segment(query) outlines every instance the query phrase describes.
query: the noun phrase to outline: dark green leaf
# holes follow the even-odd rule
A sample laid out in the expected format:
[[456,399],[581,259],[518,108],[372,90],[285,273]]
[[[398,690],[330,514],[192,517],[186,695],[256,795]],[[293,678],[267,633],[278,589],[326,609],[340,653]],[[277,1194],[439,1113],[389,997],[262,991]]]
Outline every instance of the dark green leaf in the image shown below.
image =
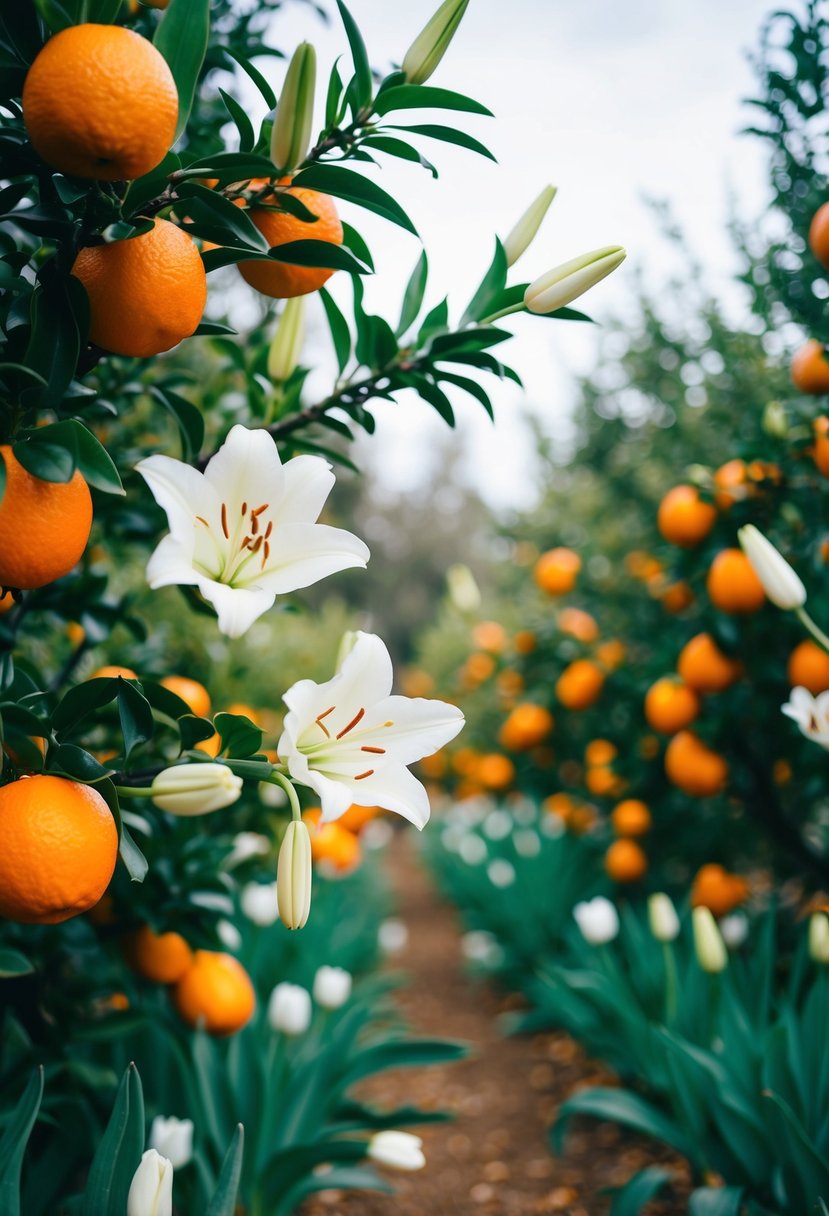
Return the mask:
[[421,253],[407,284],[402,305],[400,319],[396,332],[398,338],[402,337],[415,322],[420,312],[425,294],[428,278],[428,260],[425,250]]
[[390,123],[390,129],[399,130],[435,139],[465,148],[495,161],[495,157],[481,142],[464,132],[438,124],[396,125]]
[[210,27],[210,0],[171,0],[155,32],[154,45],[167,61],[175,81],[179,99],[179,109],[174,141],[178,140],[187,125],[208,43]]
[[480,284],[468,305],[460,321],[460,329],[473,321],[478,321],[493,311],[492,302],[504,291],[508,269],[506,255],[500,240],[496,238],[494,255],[489,267]]
[[220,87],[219,93],[227,110],[236,126],[240,139],[240,152],[247,152],[252,151],[256,142],[256,137],[253,125],[244,107],[233,97]]
[[149,868],[148,863],[140,849],[136,844],[126,825],[122,821],[119,843],[119,855],[132,881],[142,883]]
[[552,1129],[552,1139],[557,1152],[561,1151],[563,1138],[567,1123],[573,1116],[584,1115],[617,1123],[669,1144],[685,1155],[692,1156],[694,1151],[681,1129],[672,1119],[642,1097],[627,1090],[593,1087],[575,1093],[560,1107],[556,1121]]
[[204,439],[204,419],[199,409],[188,400],[165,386],[154,385],[150,390],[153,396],[171,413],[179,427],[182,443],[182,458],[189,463],[197,457]]
[[381,91],[375,103],[374,112],[381,116],[395,110],[419,108],[446,109],[492,116],[491,111],[480,103],[457,92],[431,86],[405,84]]
[[438,172],[434,165],[407,142],[391,136],[378,134],[366,139],[363,144],[372,148],[400,159],[419,164],[430,171],[434,178],[438,178]]
[[117,696],[120,721],[125,745],[125,753],[128,758],[134,748],[147,741],[152,737],[154,726],[151,706],[143,694],[134,683],[119,678]]
[[20,1183],[23,1159],[26,1147],[38,1113],[43,1094],[44,1076],[42,1065],[31,1077],[0,1140],[0,1210],[4,1216],[20,1216]]
[[225,1156],[216,1188],[206,1212],[206,1216],[234,1216],[236,1209],[236,1201],[241,1175],[244,1146],[244,1130],[241,1124],[237,1124],[233,1138]]
[[359,29],[343,0],[336,0],[350,46],[355,73],[354,99],[358,110],[363,107],[371,100],[373,88],[373,80],[365,44]]
[[351,351],[351,337],[349,327],[341,311],[330,295],[327,289],[322,288],[319,293],[325,310],[331,334],[337,360],[340,375],[347,364]]
[[656,1166],[651,1166],[639,1171],[622,1187],[614,1194],[610,1216],[638,1216],[645,1205],[650,1202],[673,1176],[670,1171]]
[[272,247],[269,256],[276,261],[303,266],[319,267],[344,270],[352,274],[365,274],[370,272],[346,247],[334,245],[329,242],[316,240],[297,240]]
[[367,244],[358,231],[345,221],[342,225],[344,236],[344,245],[362,262],[373,272],[375,268],[371,253]]
[[220,735],[222,742],[222,751],[232,758],[244,758],[258,752],[261,746],[263,731],[245,716],[218,712],[214,720],[214,724]]
[[317,164],[301,171],[294,179],[294,185],[317,190],[363,207],[417,235],[414,225],[398,203],[385,191],[375,183],[352,170],[336,166]]
[[688,1206],[688,1216],[739,1216],[742,1206],[744,1187],[729,1186],[727,1187],[704,1187],[696,1189],[690,1196]]
[[125,494],[117,468],[109,454],[94,434],[78,421],[73,419],[64,424],[74,429],[77,453],[77,466],[88,483],[103,492],[121,495]]
[[94,783],[106,777],[112,770],[102,764],[92,755],[80,747],[70,744],[62,744],[50,760],[50,766],[64,773],[68,776],[85,783]]
[[250,61],[231,47],[226,46],[222,48],[225,54],[235,61],[255,84],[270,110],[276,109],[277,101],[277,95],[266,78]]
[[[16,950],[7,948],[0,948],[0,979],[14,978],[34,972],[34,965],[23,954]],[[2,1197],[2,1183],[0,1179],[0,1197]],[[2,1151],[2,1142],[0,1142],[0,1154]]]
[[140,1161],[144,1140],[144,1108],[140,1082],[135,1066],[131,1064],[122,1078],[109,1122],[97,1150],[90,1169],[82,1201],[81,1216],[123,1216],[130,1182]]
[[53,712],[52,717],[52,725],[59,735],[73,730],[82,719],[114,701],[118,692],[119,678],[96,678],[77,685],[67,691]]
[[45,434],[53,428],[45,428],[43,433],[44,437],[32,436],[28,442],[15,443],[12,450],[19,463],[32,475],[44,481],[63,484],[67,483],[72,479],[77,467],[77,453],[75,447],[51,442]]

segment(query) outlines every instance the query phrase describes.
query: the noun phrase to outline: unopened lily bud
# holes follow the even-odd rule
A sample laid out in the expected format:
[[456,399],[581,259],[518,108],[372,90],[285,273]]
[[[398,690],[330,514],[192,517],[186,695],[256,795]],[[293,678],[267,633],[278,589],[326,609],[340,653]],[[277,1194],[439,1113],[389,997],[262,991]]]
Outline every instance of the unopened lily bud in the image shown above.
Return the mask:
[[302,928],[307,922],[310,910],[312,883],[312,863],[310,834],[307,826],[302,820],[293,820],[288,825],[279,853],[277,869],[277,895],[279,915],[284,925],[293,930]]
[[422,84],[431,77],[447,50],[467,9],[469,0],[445,0],[408,49],[403,60],[402,69],[408,84]]
[[474,612],[480,607],[482,600],[481,593],[472,571],[465,564],[457,563],[449,567],[446,575],[449,597],[454,607],[461,612]]
[[304,341],[304,317],[305,301],[303,296],[287,299],[277,325],[268,353],[267,366],[268,377],[275,383],[282,383],[286,381],[298,365]]
[[601,248],[573,259],[550,270],[530,284],[525,293],[524,304],[530,312],[545,315],[567,305],[587,291],[617,268],[625,259],[626,251],[617,245]]
[[172,1216],[173,1167],[170,1161],[151,1148],[144,1152],[139,1165],[133,1177],[128,1194],[126,1216]]
[[413,1171],[423,1168],[426,1162],[422,1149],[422,1139],[412,1134],[400,1131],[389,1130],[376,1133],[369,1142],[367,1156],[372,1160],[389,1168],[405,1171]]
[[777,401],[771,401],[766,406],[763,414],[762,425],[765,432],[773,438],[785,438],[788,434],[789,427],[786,411],[783,405]]
[[802,607],[806,601],[806,590],[802,581],[790,565],[771,542],[753,525],[746,525],[738,530],[739,542],[759,579],[769,600],[782,610],[792,610]]
[[809,924],[808,942],[810,955],[813,960],[821,964],[829,964],[829,916],[820,911],[812,914]]
[[278,104],[271,137],[271,158],[277,169],[286,172],[300,165],[307,155],[311,140],[316,79],[316,55],[313,45],[304,41],[296,49],[290,63]]
[[703,905],[692,909],[692,919],[696,956],[700,967],[705,971],[712,974],[720,973],[726,969],[728,962],[727,949],[711,910]]
[[193,1154],[193,1138],[194,1126],[192,1120],[173,1117],[166,1118],[160,1115],[155,1117],[151,1126],[149,1138],[150,1146],[162,1156],[167,1158],[174,1169],[181,1168],[189,1163]]
[[553,201],[557,192],[557,187],[548,184],[530,205],[503,241],[503,246],[508,266],[513,266],[528,248],[536,236],[549,208]]
[[680,924],[676,909],[670,897],[664,893],[655,893],[648,898],[648,914],[650,930],[656,940],[665,943],[674,941],[678,936],[680,929]]
[[161,809],[178,816],[196,816],[206,814],[231,805],[240,797],[244,781],[223,764],[211,762],[184,764],[165,769],[152,780],[150,799]]

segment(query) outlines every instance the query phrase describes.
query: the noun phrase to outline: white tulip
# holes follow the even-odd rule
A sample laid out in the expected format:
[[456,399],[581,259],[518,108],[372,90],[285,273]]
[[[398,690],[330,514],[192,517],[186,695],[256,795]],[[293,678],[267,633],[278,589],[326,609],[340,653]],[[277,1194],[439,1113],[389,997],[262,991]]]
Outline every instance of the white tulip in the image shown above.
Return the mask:
[[618,246],[607,246],[577,257],[550,270],[530,284],[525,292],[524,301],[526,308],[533,313],[547,315],[567,305],[587,291],[617,268],[627,256],[625,250]]
[[726,947],[716,921],[709,908],[702,906],[692,909],[692,920],[697,960],[702,970],[715,975],[725,970],[728,964],[728,957]]
[[802,581],[791,566],[773,544],[753,525],[746,525],[738,530],[739,542],[760,581],[769,600],[782,610],[794,610],[802,607],[806,601],[806,590]]
[[269,1024],[274,1031],[293,1037],[304,1034],[310,1025],[312,1014],[311,996],[307,990],[300,986],[286,982],[276,985],[270,997],[267,1013]]
[[149,1146],[163,1157],[167,1158],[174,1169],[182,1168],[191,1161],[193,1153],[193,1138],[194,1126],[192,1120],[173,1117],[156,1116],[152,1123],[149,1136]]
[[154,1149],[150,1148],[143,1155],[131,1183],[127,1199],[127,1209],[126,1216],[172,1216],[173,1167],[170,1161],[162,1156]]
[[251,882],[245,885],[241,892],[240,901],[242,912],[252,923],[260,927],[267,927],[273,925],[279,917],[279,907],[277,895],[277,886],[275,882],[264,884]]
[[313,983],[313,997],[315,1002],[324,1009],[331,1011],[341,1008],[348,1000],[351,994],[352,986],[352,975],[346,970],[339,967],[323,965],[316,972]]
[[662,942],[670,942],[676,939],[680,931],[680,922],[674,904],[668,895],[664,893],[655,893],[648,898],[648,914],[650,930],[656,940]]
[[169,767],[155,776],[151,784],[151,799],[160,809],[182,817],[203,815],[222,809],[236,802],[241,795],[244,781],[225,764],[208,762],[204,763],[193,762]]
[[573,915],[585,940],[594,945],[604,945],[615,939],[619,931],[619,919],[616,907],[610,900],[602,896],[596,896],[592,900],[579,902],[573,909]]
[[386,1167],[403,1171],[413,1171],[423,1168],[426,1162],[422,1149],[422,1139],[412,1134],[400,1131],[390,1130],[376,1133],[369,1142],[366,1155],[374,1161]]

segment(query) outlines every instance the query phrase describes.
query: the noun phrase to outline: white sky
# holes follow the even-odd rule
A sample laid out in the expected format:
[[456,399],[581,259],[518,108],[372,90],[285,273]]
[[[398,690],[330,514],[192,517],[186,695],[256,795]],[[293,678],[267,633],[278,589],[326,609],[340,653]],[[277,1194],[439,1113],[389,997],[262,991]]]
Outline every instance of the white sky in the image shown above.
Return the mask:
[[[431,83],[470,93],[493,109],[495,119],[459,115],[460,122],[493,149],[499,164],[433,141],[420,141],[441,172],[437,182],[421,168],[386,158],[378,181],[404,204],[423,237],[432,269],[431,303],[449,291],[456,318],[490,259],[494,232],[503,235],[544,184],[554,182],[560,189],[542,232],[517,269],[527,279],[580,252],[613,242],[626,245],[630,260],[582,302],[592,315],[623,314],[636,265],[656,285],[667,275],[666,251],[644,196],[666,198],[716,287],[727,294],[734,261],[725,230],[729,192],[748,216],[761,214],[766,200],[765,151],[758,140],[737,135],[752,116],[740,99],[753,93],[753,78],[744,52],[756,48],[758,29],[769,8],[768,0],[472,0],[461,29]],[[459,394],[456,440],[464,452],[465,472],[496,507],[527,507],[533,503],[532,450],[519,417],[528,408],[550,424],[573,404],[572,373],[589,368],[596,347],[593,328],[525,317],[510,320],[518,338],[502,349],[526,381],[525,395],[513,386],[496,386],[497,425],[492,427],[478,404]],[[398,406],[377,403],[378,433],[362,451],[361,464],[394,489],[415,488],[447,430],[429,407],[405,397]],[[404,284],[420,250],[416,239],[362,211],[349,215],[371,243],[378,274],[366,282],[368,307],[395,319]],[[351,0],[350,7],[364,33],[372,62],[380,67],[399,61],[438,0]],[[318,47],[322,92],[331,60],[347,47],[338,21],[325,28],[304,5],[289,6],[275,24],[274,41],[286,50],[305,37]],[[346,275],[331,280],[335,295],[347,306],[350,293]],[[330,369],[322,368],[309,390],[330,386]],[[429,122],[426,110],[403,114],[394,121]]]

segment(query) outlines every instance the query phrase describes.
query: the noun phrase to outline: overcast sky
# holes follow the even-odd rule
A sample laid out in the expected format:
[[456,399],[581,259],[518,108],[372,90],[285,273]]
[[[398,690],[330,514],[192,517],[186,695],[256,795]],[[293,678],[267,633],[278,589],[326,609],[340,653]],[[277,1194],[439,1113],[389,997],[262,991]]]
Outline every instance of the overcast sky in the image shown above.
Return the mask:
[[[493,233],[503,235],[542,186],[552,181],[560,190],[540,236],[518,268],[526,279],[580,252],[613,242],[627,246],[630,260],[584,302],[591,314],[624,313],[635,265],[656,285],[666,276],[666,251],[644,197],[667,199],[717,288],[740,302],[727,280],[735,262],[724,230],[731,192],[745,215],[761,214],[766,200],[765,152],[757,140],[738,135],[750,114],[740,103],[755,87],[745,53],[756,48],[759,28],[770,6],[763,0],[472,0],[456,40],[431,82],[472,94],[493,109],[494,119],[460,115],[465,127],[488,143],[499,164],[428,140],[422,146],[441,171],[437,182],[419,167],[387,159],[379,181],[405,204],[424,240],[433,270],[431,302],[448,292],[459,313],[491,257]],[[573,405],[572,375],[595,358],[595,337],[588,327],[523,317],[512,323],[518,337],[504,352],[525,378],[526,393],[498,385],[495,428],[474,401],[459,395],[457,441],[463,448],[467,476],[498,506],[529,506],[532,501],[532,454],[517,415],[529,408],[549,424]],[[377,407],[378,432],[362,457],[390,487],[416,486],[446,429],[429,408],[413,399]],[[438,0],[349,0],[377,67],[399,60]],[[367,283],[368,306],[392,317],[420,246],[414,238],[362,212],[350,216],[369,239],[379,273]],[[318,47],[322,90],[331,60],[347,45],[338,22],[324,27],[303,4],[289,5],[275,24],[273,41],[287,50],[306,37]],[[333,279],[334,294],[347,305],[350,294],[346,275]],[[331,373],[321,368],[318,383],[322,392]],[[429,121],[422,110],[412,120]]]

